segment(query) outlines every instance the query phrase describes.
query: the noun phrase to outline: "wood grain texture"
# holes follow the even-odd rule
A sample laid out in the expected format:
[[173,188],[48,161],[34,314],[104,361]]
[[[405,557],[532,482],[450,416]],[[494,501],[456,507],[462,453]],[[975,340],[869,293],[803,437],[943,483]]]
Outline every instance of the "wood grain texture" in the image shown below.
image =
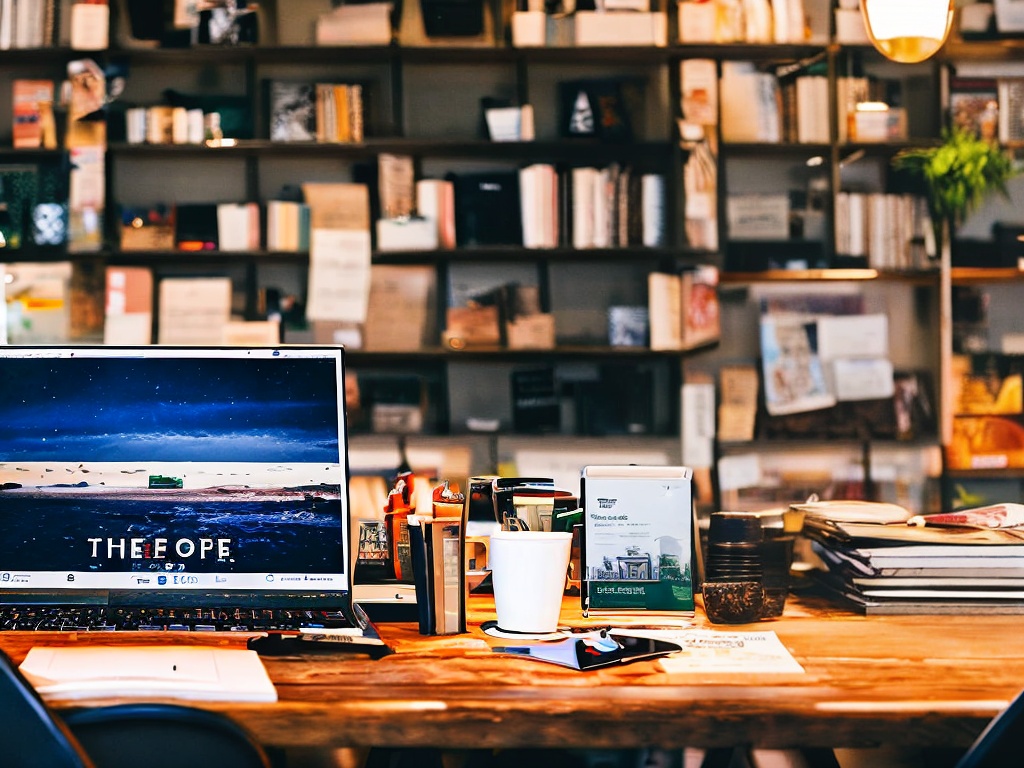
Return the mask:
[[[480,633],[479,623],[494,616],[488,599],[473,598],[470,607],[470,634],[451,637],[421,637],[414,624],[383,624],[380,631],[398,652],[379,660],[348,653],[263,658],[281,699],[276,704],[201,704],[231,714],[266,744],[285,747],[402,746],[440,746],[451,748],[578,747],[713,747],[746,744],[767,748],[810,747],[869,747],[888,742],[908,746],[967,747],[989,720],[1024,686],[1024,657],[1019,650],[1020,616],[859,616],[815,598],[791,599],[783,619],[721,629],[774,630],[804,668],[804,675],[730,675],[694,671],[669,676],[653,660],[583,673],[529,660],[493,655],[489,645],[502,643]],[[244,646],[245,635],[156,633],[109,634],[3,633],[0,645],[19,663],[32,645],[82,643],[128,644],[173,642]],[[562,616],[567,623],[584,624],[576,601],[567,599]],[[699,606],[694,626],[709,627]],[[84,704],[53,702],[56,709]],[[607,624],[609,616],[588,623]]]

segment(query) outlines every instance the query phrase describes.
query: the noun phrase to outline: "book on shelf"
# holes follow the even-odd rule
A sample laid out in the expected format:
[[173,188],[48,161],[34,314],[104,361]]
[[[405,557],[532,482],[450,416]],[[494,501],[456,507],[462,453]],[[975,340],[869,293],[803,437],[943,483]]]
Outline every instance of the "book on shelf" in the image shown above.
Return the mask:
[[702,265],[675,273],[663,272],[653,272],[648,275],[648,303],[650,330],[650,347],[656,350],[678,350],[687,349],[717,339],[720,334],[720,313],[718,291],[718,269],[711,265]]
[[717,411],[718,437],[719,441],[750,441],[754,439],[755,433],[760,383],[757,368],[751,364],[723,365],[719,372],[719,387],[720,399]]
[[794,80],[795,104],[796,140],[801,143],[826,143],[830,142],[829,105],[829,81],[827,77],[816,75],[800,75]]
[[954,76],[949,79],[949,121],[952,126],[967,130],[979,137],[994,140],[998,138],[1000,121],[1000,97],[998,80],[994,78],[971,78]]
[[519,169],[519,183],[522,239],[524,248],[553,248],[558,245],[560,224],[558,199],[559,177],[554,165],[546,163],[535,163]]
[[364,136],[364,119],[363,86],[358,83],[327,83],[303,84],[272,81],[269,86],[271,139],[277,141],[315,141],[323,143],[362,143]]
[[684,348],[690,348],[697,345],[717,340],[721,332],[720,307],[718,291],[719,275],[717,267],[710,265],[699,265],[682,271],[680,275],[682,343]]
[[531,434],[558,432],[561,426],[559,386],[553,366],[534,367],[513,369],[510,374],[511,400],[514,430],[518,433]]
[[783,137],[781,92],[778,78],[772,73],[758,71],[751,62],[740,62],[724,61],[722,65],[722,76],[720,84],[721,135],[723,141],[734,143],[780,143]]
[[414,160],[413,156],[388,153],[379,153],[377,160],[377,186],[380,215],[382,219],[403,219],[413,216],[416,208],[416,189]]
[[41,48],[54,43],[54,32],[61,4],[58,0],[3,0],[0,4],[0,50],[15,49]]
[[654,11],[614,10],[593,11],[579,10],[572,14],[573,26],[573,36],[576,46],[652,46],[663,47],[667,45],[668,35],[668,18],[666,13]]
[[270,200],[267,204],[267,249],[271,251],[298,252],[308,252],[310,245],[310,208],[305,203],[289,200]]
[[247,203],[221,203],[216,206],[218,249],[224,251],[255,251],[260,249],[261,233],[260,204],[253,202]]
[[520,206],[519,175],[516,170],[496,170],[453,174],[448,177],[453,183],[455,207],[455,230],[457,245],[464,247],[471,247],[493,245],[522,245],[522,224]]
[[646,173],[641,176],[641,191],[640,204],[642,229],[641,244],[646,247],[661,247],[667,244],[666,191],[666,180],[665,175],[658,173]]
[[867,266],[875,269],[904,270],[926,268],[928,261],[925,242],[926,233],[932,228],[926,199],[922,196],[903,193],[869,193],[841,191],[836,194],[835,211],[835,245],[837,254],[867,259]]
[[297,142],[317,140],[317,96],[314,84],[306,82],[291,82],[276,80],[269,83],[270,132],[270,141]]
[[719,99],[717,69],[716,61],[709,59],[685,59],[680,62],[681,112],[686,122],[706,126],[717,125],[719,117],[718,112]]
[[869,100],[869,82],[867,77],[841,76],[836,78],[837,139],[838,143],[845,143],[850,140],[850,125],[858,104]]
[[232,287],[230,277],[166,277],[160,280],[158,291],[158,344],[201,345],[218,345],[222,343],[224,329],[231,317]]
[[363,329],[364,349],[378,351],[409,351],[422,350],[436,338],[436,328],[432,320],[437,296],[436,273],[433,267],[425,265],[378,265],[371,266],[371,279],[366,319]]
[[105,303],[103,337],[104,344],[121,345],[147,345],[152,343],[153,297],[153,273],[148,267],[107,266],[105,276]]
[[664,176],[656,173],[640,173],[629,167],[613,163],[604,167],[576,167],[563,174],[563,182],[559,193],[563,198],[559,206],[565,213],[562,222],[569,230],[563,239],[577,249],[637,246],[656,247],[664,244],[666,233]]
[[999,78],[998,83],[998,140],[1002,143],[1024,141],[1024,78]]
[[393,2],[365,2],[363,3],[346,3],[333,8],[329,12],[319,15],[315,23],[315,41],[317,45],[327,46],[336,45],[389,45],[393,35],[392,18]]
[[12,141],[14,149],[47,147],[53,149],[56,145],[56,137],[54,131],[52,106],[54,98],[54,84],[53,80],[31,79],[14,79],[12,86],[12,108],[13,114]]
[[[70,44],[72,49],[87,51],[99,51],[107,49],[109,44],[110,16],[110,10],[107,0],[90,0],[86,2],[73,2],[70,9]],[[16,0],[19,5],[26,0]]]
[[437,234],[437,248],[449,250],[456,247],[455,224],[455,204],[454,187],[451,180],[439,179],[419,179],[415,183],[416,206],[418,214],[435,225]]

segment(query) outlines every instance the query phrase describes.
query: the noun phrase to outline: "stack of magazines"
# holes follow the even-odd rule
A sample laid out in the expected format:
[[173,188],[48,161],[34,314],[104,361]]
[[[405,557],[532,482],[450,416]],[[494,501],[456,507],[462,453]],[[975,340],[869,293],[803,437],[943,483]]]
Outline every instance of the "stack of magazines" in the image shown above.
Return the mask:
[[825,567],[814,574],[828,590],[868,614],[918,614],[991,613],[1024,614],[1024,505],[1009,502],[949,513],[915,515],[895,504],[855,501],[833,501],[792,505],[805,514],[803,532],[812,542],[812,548]]

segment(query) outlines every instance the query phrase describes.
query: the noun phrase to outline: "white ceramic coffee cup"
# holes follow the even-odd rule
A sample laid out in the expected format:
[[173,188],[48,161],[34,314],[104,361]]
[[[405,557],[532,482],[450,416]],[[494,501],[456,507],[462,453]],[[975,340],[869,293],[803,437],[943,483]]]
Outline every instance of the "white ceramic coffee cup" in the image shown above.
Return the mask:
[[572,534],[567,532],[523,531],[500,531],[490,534],[489,565],[491,570],[498,626],[505,631],[539,633],[553,632],[557,629],[568,567]]

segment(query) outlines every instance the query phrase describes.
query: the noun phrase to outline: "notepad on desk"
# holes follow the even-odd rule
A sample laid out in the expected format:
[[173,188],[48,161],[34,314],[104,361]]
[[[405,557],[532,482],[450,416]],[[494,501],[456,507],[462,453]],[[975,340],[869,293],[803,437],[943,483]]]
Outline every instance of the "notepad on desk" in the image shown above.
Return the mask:
[[19,669],[44,699],[123,698],[164,698],[205,701],[275,702],[277,693],[257,653],[251,650],[188,646],[41,647],[31,648]]

